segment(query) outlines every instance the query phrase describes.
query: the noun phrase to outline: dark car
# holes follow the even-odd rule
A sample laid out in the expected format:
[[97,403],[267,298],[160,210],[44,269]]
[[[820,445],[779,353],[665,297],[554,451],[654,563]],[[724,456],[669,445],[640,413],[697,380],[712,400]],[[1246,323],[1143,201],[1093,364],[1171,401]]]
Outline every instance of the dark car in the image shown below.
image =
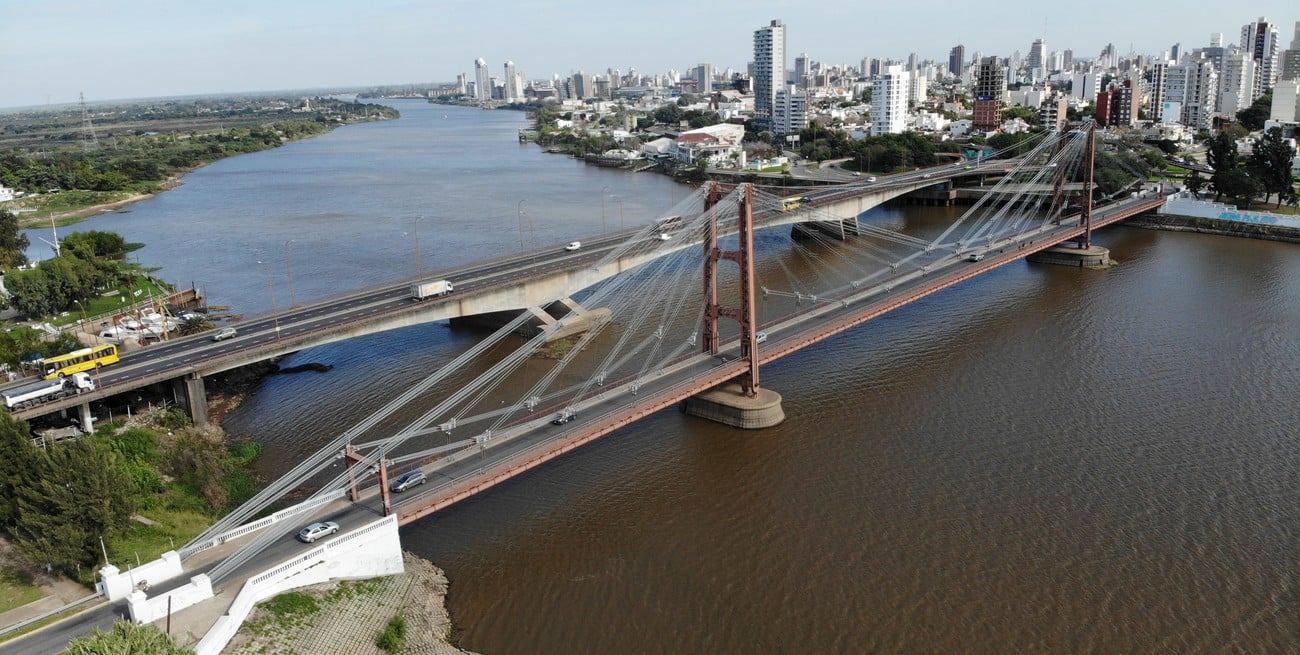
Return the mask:
[[557,414],[557,415],[551,422],[552,425],[562,425],[568,423],[576,418],[576,413],[571,411],[564,411]]
[[423,471],[419,470],[413,470],[402,475],[394,480],[390,484],[390,490],[396,492],[404,492],[415,486],[423,484],[427,482],[427,478]]

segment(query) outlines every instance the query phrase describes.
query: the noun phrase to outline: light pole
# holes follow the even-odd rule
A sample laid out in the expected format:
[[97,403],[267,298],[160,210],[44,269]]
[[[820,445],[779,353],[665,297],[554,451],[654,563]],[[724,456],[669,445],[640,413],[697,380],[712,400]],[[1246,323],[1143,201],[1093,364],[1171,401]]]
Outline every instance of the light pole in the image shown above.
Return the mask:
[[620,222],[620,231],[624,230],[624,220],[623,222],[624,214],[624,206],[623,199],[618,199],[620,214],[619,212]]
[[517,215],[521,253],[525,250],[523,226],[523,218],[522,205],[526,199],[521,199],[517,205]]
[[609,187],[604,185],[601,190],[601,207],[602,229],[602,234],[607,233],[606,224],[605,201],[605,194]]
[[74,303],[77,304],[83,317],[83,331],[91,335],[92,343],[97,344],[97,339],[94,331],[90,329],[87,313],[83,304],[78,300],[74,300]]
[[278,321],[278,312],[276,305],[272,279],[269,269],[264,261],[258,259],[257,263],[262,266],[267,279],[268,291],[272,309],[275,338],[278,342],[280,338],[280,327]]
[[422,282],[423,277],[422,262],[422,258],[420,250],[418,235],[418,226],[423,217],[419,215],[415,220],[413,227],[413,235],[415,255],[417,267],[417,283]]
[[288,277],[288,282],[290,297],[290,308],[292,308],[296,303],[295,293],[293,281],[291,259],[289,249],[289,244],[295,241],[294,239],[285,240],[284,247],[284,253]]

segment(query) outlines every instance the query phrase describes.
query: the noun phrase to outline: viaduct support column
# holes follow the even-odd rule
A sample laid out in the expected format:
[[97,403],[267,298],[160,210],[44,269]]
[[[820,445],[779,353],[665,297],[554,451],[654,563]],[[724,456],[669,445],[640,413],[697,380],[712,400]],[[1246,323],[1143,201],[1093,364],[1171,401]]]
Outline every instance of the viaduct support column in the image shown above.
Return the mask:
[[201,375],[197,373],[190,373],[181,378],[174,378],[170,382],[173,399],[184,406],[188,412],[194,425],[199,426],[206,425],[209,419],[207,409],[207,404],[205,386]]
[[[753,259],[752,185],[743,185],[740,190],[738,231],[740,250],[724,251],[719,247],[716,214],[710,222],[705,235],[704,288],[705,307],[702,346],[705,352],[718,355],[720,348],[719,318],[732,318],[740,324],[740,358],[748,362],[748,369],[735,380],[689,399],[684,404],[684,412],[740,428],[753,429],[775,426],[784,420],[780,394],[759,386],[756,288]],[[726,259],[739,264],[739,308],[719,305],[717,262]],[[711,211],[721,198],[721,187],[715,183],[706,201],[706,211]]]
[[79,407],[79,418],[82,431],[87,434],[93,433],[94,429],[94,417],[91,412],[89,403],[82,403]]

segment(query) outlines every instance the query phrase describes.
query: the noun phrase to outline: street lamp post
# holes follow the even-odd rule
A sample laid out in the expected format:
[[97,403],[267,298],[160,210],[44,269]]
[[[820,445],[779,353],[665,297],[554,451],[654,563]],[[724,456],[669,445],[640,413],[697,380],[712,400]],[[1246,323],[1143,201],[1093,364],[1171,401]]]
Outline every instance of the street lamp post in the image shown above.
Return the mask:
[[521,199],[517,205],[517,216],[521,253],[525,250],[523,226],[523,218],[522,205],[526,199]]
[[83,304],[78,300],[74,300],[74,302],[79,308],[83,318],[82,325],[82,330],[91,336],[92,342],[97,344],[96,336],[94,332],[90,327],[86,310]]
[[296,303],[294,284],[293,282],[292,267],[289,248],[289,244],[295,241],[294,239],[285,240],[284,247],[284,253],[288,278],[288,282],[290,297],[290,307],[292,308]]
[[418,234],[418,226],[423,217],[418,215],[413,226],[413,232],[414,248],[417,267],[417,283],[421,283],[423,278],[422,259],[419,243]]
[[602,229],[602,234],[607,233],[606,223],[605,200],[605,194],[609,187],[604,185],[601,190],[601,207]]
[[266,276],[268,287],[268,292],[272,310],[275,335],[277,342],[280,338],[280,327],[278,321],[278,310],[277,310],[271,274],[269,269],[264,261],[258,260],[257,264],[261,265]]

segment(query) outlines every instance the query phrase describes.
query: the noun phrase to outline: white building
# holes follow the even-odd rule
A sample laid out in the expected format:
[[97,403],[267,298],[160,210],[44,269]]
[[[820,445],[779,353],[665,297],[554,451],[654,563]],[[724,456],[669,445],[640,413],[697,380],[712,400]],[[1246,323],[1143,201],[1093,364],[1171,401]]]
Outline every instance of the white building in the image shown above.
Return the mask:
[[808,127],[808,98],[806,93],[791,83],[777,93],[773,110],[773,133],[779,135],[794,134]]
[[908,99],[912,106],[923,104],[928,98],[928,79],[924,71],[912,72],[908,94]]
[[1076,74],[1072,76],[1071,97],[1091,103],[1095,102],[1100,83],[1100,73],[1092,72]]
[[778,20],[772,20],[769,25],[754,31],[753,87],[755,110],[755,120],[761,128],[772,126],[773,111],[777,91],[786,87],[785,79],[786,67],[785,61],[786,43],[785,26]]
[[889,133],[903,133],[906,129],[906,116],[908,107],[909,85],[911,74],[907,72],[899,65],[889,65],[884,68],[873,84],[872,101],[872,122],[871,135],[876,136]]
[[1285,79],[1280,81],[1274,86],[1269,120],[1289,123],[1300,121],[1300,80],[1294,79]]
[[522,100],[524,96],[523,87],[519,73],[517,72],[513,61],[507,61],[504,66],[503,97],[507,102],[513,102]]
[[1236,113],[1249,107],[1255,98],[1254,89],[1258,73],[1255,60],[1239,48],[1235,46],[1227,49],[1217,67],[1219,74],[1217,108],[1219,113],[1226,116],[1235,117]]
[[742,145],[745,130],[743,125],[724,123],[683,132],[674,142],[674,156],[679,161],[690,164],[702,158],[728,158],[739,155],[743,150]]
[[1262,95],[1264,91],[1272,87],[1278,78],[1279,70],[1278,54],[1279,50],[1279,32],[1276,25],[1268,22],[1265,17],[1261,17],[1256,21],[1242,26],[1241,31],[1240,47],[1256,61],[1259,70],[1258,85],[1255,89],[1255,97]]
[[1194,58],[1188,55],[1178,64],[1167,69],[1165,93],[1161,103],[1181,103],[1180,123],[1194,129],[1211,129],[1213,125],[1214,108],[1217,103],[1218,75],[1213,63],[1208,58]]
[[475,98],[481,102],[491,101],[492,97],[492,87],[486,61],[482,58],[478,58],[475,62]]
[[3,202],[11,200],[15,198],[16,194],[15,190],[6,187],[0,184],[0,202]]

